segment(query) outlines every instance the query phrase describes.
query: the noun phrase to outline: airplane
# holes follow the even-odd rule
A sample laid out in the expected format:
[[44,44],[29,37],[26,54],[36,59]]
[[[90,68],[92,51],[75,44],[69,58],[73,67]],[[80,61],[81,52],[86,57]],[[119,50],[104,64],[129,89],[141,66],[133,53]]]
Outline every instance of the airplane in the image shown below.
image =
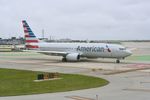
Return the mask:
[[116,44],[100,43],[50,43],[44,42],[38,39],[33,32],[26,21],[27,20],[23,20],[22,22],[24,30],[25,38],[25,46],[28,52],[29,51],[45,54],[47,55],[62,56],[62,60],[63,62],[72,61],[79,61],[82,57],[91,58],[114,58],[116,59],[116,63],[120,63],[120,60],[123,59],[124,59],[129,56],[132,55],[132,52],[124,47],[120,45]]

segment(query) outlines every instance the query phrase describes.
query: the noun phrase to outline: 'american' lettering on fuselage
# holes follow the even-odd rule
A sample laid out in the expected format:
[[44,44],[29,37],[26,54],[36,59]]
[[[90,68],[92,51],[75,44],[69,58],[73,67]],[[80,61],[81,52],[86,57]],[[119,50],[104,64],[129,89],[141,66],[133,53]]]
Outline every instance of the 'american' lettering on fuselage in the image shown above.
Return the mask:
[[94,46],[90,47],[86,47],[78,46],[77,49],[77,51],[88,52],[104,52],[105,50],[105,48],[103,47],[96,47]]

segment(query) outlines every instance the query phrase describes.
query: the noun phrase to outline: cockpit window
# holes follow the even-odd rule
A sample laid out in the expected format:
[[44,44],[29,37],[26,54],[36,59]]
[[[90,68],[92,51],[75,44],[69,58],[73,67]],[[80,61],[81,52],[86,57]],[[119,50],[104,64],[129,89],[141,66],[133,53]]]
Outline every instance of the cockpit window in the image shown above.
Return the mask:
[[119,48],[119,50],[126,50],[126,48]]

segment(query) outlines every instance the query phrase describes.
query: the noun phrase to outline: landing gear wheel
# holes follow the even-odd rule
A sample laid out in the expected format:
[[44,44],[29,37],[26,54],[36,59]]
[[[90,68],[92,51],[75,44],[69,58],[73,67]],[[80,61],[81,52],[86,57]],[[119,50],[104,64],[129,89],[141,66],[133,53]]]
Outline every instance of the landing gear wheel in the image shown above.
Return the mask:
[[116,63],[120,63],[120,60],[118,59],[117,58]]
[[66,58],[62,58],[62,62],[67,62],[67,59]]

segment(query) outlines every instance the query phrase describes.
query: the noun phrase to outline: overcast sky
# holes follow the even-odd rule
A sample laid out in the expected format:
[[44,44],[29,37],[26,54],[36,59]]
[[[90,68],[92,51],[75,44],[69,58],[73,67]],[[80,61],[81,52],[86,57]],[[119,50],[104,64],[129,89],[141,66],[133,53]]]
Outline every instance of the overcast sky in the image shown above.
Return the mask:
[[45,37],[49,37],[51,36],[56,39],[65,38],[78,39],[101,40],[108,40],[110,39],[116,40],[141,39],[150,39],[150,0],[0,0],[0,37],[5,38],[14,36],[19,37],[19,36],[23,37],[24,35],[21,21],[24,19],[26,20],[38,38],[42,36],[42,29],[46,30],[45,31]]

